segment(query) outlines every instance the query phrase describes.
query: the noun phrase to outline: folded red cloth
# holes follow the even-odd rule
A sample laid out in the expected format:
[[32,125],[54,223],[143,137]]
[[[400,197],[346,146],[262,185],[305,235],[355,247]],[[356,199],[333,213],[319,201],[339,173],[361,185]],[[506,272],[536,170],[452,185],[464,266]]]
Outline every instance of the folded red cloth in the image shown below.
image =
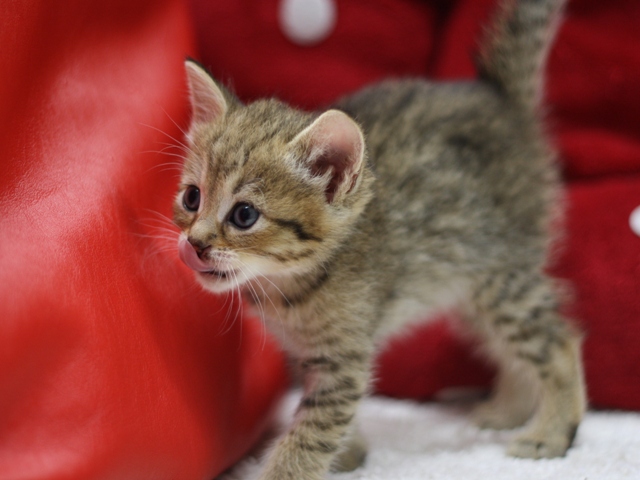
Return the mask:
[[56,2],[10,2],[2,6],[0,98],[0,159],[0,404],[0,479],[63,479],[118,478],[129,479],[211,479],[241,456],[262,432],[272,403],[284,384],[281,356],[255,323],[240,323],[235,302],[200,293],[190,270],[177,257],[175,237],[162,215],[169,215],[177,180],[173,157],[162,153],[167,143],[176,144],[182,133],[174,122],[185,125],[188,113],[183,58],[193,52],[192,31],[184,4],[174,0],[87,2],[83,0]]

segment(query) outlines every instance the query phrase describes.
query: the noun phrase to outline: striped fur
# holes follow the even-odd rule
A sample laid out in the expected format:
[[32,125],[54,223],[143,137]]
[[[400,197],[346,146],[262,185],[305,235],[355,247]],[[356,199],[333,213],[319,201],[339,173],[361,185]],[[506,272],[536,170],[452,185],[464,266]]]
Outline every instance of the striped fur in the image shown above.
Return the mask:
[[538,108],[542,97],[542,71],[550,47],[557,30],[555,23],[559,22],[560,12],[565,2],[561,0],[512,0],[503,3],[496,21],[492,29],[488,30],[477,62],[480,73],[484,80],[492,83],[502,90],[513,102],[517,102],[524,108],[534,110]]
[[[295,360],[303,374],[305,391],[292,428],[276,443],[261,480],[321,479],[329,468],[353,469],[364,459],[366,448],[353,423],[357,405],[368,389],[373,355],[389,334],[435,310],[455,305],[464,313],[469,328],[486,341],[487,351],[500,368],[494,396],[476,410],[475,419],[486,428],[510,428],[530,422],[509,448],[511,455],[534,458],[562,456],[572,441],[585,407],[578,334],[560,315],[561,289],[545,272],[562,218],[562,198],[553,151],[544,137],[539,111],[539,75],[562,1],[524,0],[504,6],[481,52],[479,82],[438,84],[415,80],[383,82],[341,100],[332,109],[321,114],[301,112],[275,100],[261,100],[245,106],[215,83],[198,64],[187,64],[195,116],[188,134],[189,149],[175,206],[175,222],[183,231],[181,249],[189,241],[199,254],[197,279],[212,292],[227,293],[240,289]],[[260,215],[249,228],[241,228],[233,221],[236,207],[250,204]],[[197,187],[201,197],[196,209],[189,210],[183,202],[186,189]]]

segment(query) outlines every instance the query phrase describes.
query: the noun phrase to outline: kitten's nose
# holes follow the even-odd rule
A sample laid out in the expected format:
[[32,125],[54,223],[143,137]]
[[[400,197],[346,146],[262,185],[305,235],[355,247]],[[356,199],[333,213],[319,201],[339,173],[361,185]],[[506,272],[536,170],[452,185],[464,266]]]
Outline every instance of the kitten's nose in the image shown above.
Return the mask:
[[207,244],[202,241],[190,236],[187,239],[192,246],[196,252],[198,257],[201,259],[205,254],[207,252],[211,249],[211,245]]
[[180,237],[178,244],[178,253],[181,260],[190,268],[198,272],[203,272],[210,271],[211,267],[208,261],[200,258],[199,251],[203,253],[207,251],[207,245],[204,245],[204,249],[199,249],[190,241],[184,237]]

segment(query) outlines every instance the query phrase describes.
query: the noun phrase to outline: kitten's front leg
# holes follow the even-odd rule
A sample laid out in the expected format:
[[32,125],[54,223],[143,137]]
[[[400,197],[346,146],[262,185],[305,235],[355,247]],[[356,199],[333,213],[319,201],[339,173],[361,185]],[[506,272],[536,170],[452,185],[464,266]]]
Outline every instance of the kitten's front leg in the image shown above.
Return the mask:
[[298,407],[292,428],[280,440],[272,451],[260,480],[311,480],[322,479],[337,455],[344,448],[345,438],[351,430],[358,403],[366,392],[369,378],[370,353],[364,349],[353,349],[339,354],[320,354],[308,357],[301,362],[304,373],[305,393]]

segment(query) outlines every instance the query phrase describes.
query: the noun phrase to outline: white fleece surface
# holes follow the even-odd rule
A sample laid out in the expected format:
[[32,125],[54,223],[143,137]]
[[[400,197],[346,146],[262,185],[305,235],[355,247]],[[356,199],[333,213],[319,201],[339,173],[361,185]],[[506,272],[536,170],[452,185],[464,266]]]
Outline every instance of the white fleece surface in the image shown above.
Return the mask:
[[[564,458],[548,460],[509,459],[504,453],[506,445],[515,432],[496,432],[480,430],[471,423],[468,416],[468,407],[427,403],[421,403],[377,397],[364,400],[359,412],[360,430],[369,441],[369,452],[365,465],[353,472],[327,475],[330,480],[415,480],[437,479],[456,480],[610,480],[627,479],[640,480],[640,413],[620,412],[588,412],[578,431],[574,446]],[[255,479],[260,469],[260,461],[255,457],[248,457],[218,480],[236,480]],[[283,409],[284,415],[290,414],[299,396],[292,394],[286,399]]]

